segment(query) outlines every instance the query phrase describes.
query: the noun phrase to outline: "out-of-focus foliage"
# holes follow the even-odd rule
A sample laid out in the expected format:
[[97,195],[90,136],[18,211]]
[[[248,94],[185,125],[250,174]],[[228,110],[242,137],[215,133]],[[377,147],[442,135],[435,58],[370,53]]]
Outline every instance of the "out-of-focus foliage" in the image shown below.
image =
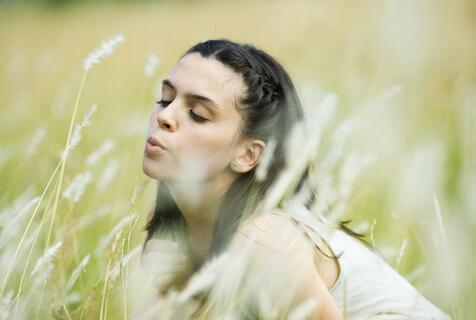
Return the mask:
[[100,3],[119,4],[129,2],[140,2],[144,3],[149,2],[161,3],[172,2],[181,2],[185,4],[190,2],[194,0],[0,0],[0,6],[8,7],[27,6],[35,5],[44,6],[51,9],[62,8],[66,6],[75,5],[80,5],[84,4],[91,5]]
[[[307,109],[312,110],[321,105],[327,94],[337,99],[335,120],[329,123],[330,131],[323,138],[323,150],[334,150],[335,159],[354,159],[332,147],[340,143],[373,156],[375,160],[352,187],[353,193],[339,209],[356,230],[365,232],[386,260],[433,302],[458,319],[469,319],[476,315],[476,305],[471,297],[476,281],[472,248],[476,242],[476,155],[476,5],[470,1],[304,1],[116,1],[94,1],[51,9],[70,1],[44,0],[48,5],[33,6],[29,1],[1,2],[0,19],[0,257],[1,311],[19,314],[33,314],[95,318],[100,314],[119,319],[140,301],[140,289],[117,268],[125,258],[134,269],[145,234],[141,229],[154,200],[155,184],[142,174],[141,162],[149,112],[160,94],[160,81],[168,74],[180,55],[196,42],[213,38],[225,38],[255,44],[276,57],[291,74]],[[121,31],[126,40],[112,55],[90,70],[83,85],[75,122],[80,123],[93,104],[97,103],[96,111],[82,131],[80,141],[67,158],[59,200],[55,200],[57,180],[53,180],[36,211],[35,207],[57,166],[65,145],[72,115],[83,74],[83,59],[103,40]],[[39,271],[46,279],[36,279],[30,274],[48,246],[54,249]],[[336,170],[326,182],[333,186],[342,177]],[[71,185],[81,185],[82,190],[63,194]],[[51,237],[47,242],[53,210],[56,214]],[[11,266],[10,277],[4,277]]]

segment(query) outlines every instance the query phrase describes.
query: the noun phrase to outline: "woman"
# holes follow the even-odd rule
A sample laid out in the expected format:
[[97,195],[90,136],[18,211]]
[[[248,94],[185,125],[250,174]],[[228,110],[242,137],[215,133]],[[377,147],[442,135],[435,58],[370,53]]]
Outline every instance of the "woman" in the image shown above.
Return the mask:
[[[159,181],[156,204],[146,227],[148,232],[143,263],[161,271],[156,284],[163,293],[173,286],[180,288],[194,271],[221,252],[238,248],[248,239],[252,238],[250,253],[253,261],[271,262],[281,270],[278,277],[281,284],[294,286],[293,294],[288,302],[294,307],[314,298],[318,303],[309,315],[311,319],[378,318],[419,317],[423,318],[446,319],[445,315],[420,295],[406,281],[351,236],[352,232],[341,225],[343,231],[327,237],[311,224],[307,224],[306,234],[299,233],[301,221],[284,217],[278,209],[255,215],[259,203],[284,169],[286,164],[286,139],[294,126],[304,119],[304,113],[292,81],[281,65],[268,54],[250,45],[224,40],[211,40],[196,44],[183,55],[167,78],[163,80],[162,97],[151,115],[143,162],[143,171],[150,177]],[[266,176],[257,176],[258,165],[266,149],[272,147],[272,159],[268,166]],[[295,192],[299,192],[305,184],[309,171],[309,166],[297,180]],[[295,207],[305,218],[310,200],[304,205]],[[311,241],[316,235],[325,241],[316,248]],[[375,287],[375,278],[388,287]],[[155,265],[153,258],[157,258],[161,262]]]

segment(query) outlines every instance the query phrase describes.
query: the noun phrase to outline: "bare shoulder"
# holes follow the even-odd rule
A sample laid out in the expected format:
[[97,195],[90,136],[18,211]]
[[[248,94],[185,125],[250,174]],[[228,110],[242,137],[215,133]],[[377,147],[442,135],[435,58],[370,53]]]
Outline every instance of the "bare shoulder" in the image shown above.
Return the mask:
[[275,256],[294,256],[303,259],[309,259],[313,262],[314,253],[314,249],[309,239],[305,236],[304,231],[295,221],[290,218],[276,214],[269,213],[251,219],[239,227],[232,239],[230,246],[235,249],[239,249],[246,245],[250,246],[250,251],[257,254]]
[[314,298],[322,303],[320,308],[313,313],[312,319],[342,319],[330,295],[325,284],[314,263],[315,250],[310,240],[306,236],[303,229],[291,218],[286,217],[275,214],[266,214],[252,219],[241,225],[233,237],[230,244],[231,251],[246,249],[253,263],[259,266],[258,270],[266,270],[265,275],[272,278],[273,286],[292,288],[295,293],[291,300],[295,306],[310,298]]

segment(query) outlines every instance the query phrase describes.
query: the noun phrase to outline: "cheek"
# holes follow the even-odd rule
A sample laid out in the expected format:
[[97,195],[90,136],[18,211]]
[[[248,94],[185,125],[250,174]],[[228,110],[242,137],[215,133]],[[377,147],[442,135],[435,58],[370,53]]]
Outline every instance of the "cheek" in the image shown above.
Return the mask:
[[181,157],[184,165],[195,171],[203,172],[208,175],[224,170],[230,160],[230,149],[232,141],[232,136],[223,133],[223,131],[215,130],[204,131],[206,130],[187,135],[184,140],[189,142],[182,149]]

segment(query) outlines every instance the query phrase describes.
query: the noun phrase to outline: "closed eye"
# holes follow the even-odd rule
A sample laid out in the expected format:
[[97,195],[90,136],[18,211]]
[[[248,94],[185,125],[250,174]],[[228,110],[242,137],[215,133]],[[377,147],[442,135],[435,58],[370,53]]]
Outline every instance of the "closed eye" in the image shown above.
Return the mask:
[[[191,110],[193,109],[189,109],[189,114],[193,121],[200,123],[203,123],[209,120],[198,115]],[[161,101],[157,101],[157,104],[161,105],[165,107],[171,103],[171,101],[159,100]]]

